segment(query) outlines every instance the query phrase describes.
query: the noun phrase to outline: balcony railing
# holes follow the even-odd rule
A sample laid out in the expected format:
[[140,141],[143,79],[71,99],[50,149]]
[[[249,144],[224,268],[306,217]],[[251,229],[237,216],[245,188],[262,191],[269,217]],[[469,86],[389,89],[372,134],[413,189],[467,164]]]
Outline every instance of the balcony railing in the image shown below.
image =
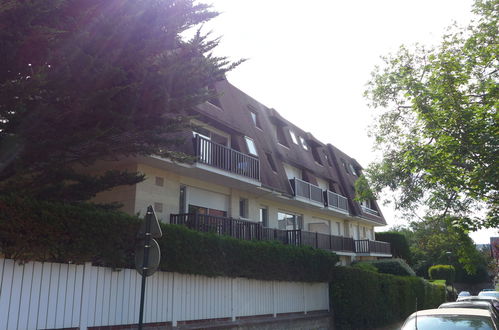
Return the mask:
[[386,242],[377,241],[369,240],[356,240],[355,243],[355,252],[358,253],[371,253],[384,254],[391,255],[391,251],[390,244]]
[[322,189],[319,187],[297,178],[291,179],[290,180],[295,196],[304,198],[324,205],[324,198]]
[[310,246],[316,248],[339,252],[364,253],[370,252],[383,253],[387,250],[390,254],[390,247],[389,243],[373,241],[356,241],[352,238],[305,231],[301,230],[283,230],[263,227],[261,223],[224,217],[196,214],[172,214],[170,217],[170,223],[183,225],[195,230],[206,232],[211,232],[244,240],[276,240],[288,245],[303,246]]
[[380,214],[377,211],[370,208],[366,206],[362,205],[361,204],[362,210],[363,212],[373,215],[377,216]]
[[198,135],[196,135],[194,139],[195,143],[195,153],[198,162],[223,170],[250,178],[256,180],[260,181],[260,166],[258,158],[245,154],[220,144],[215,143]]
[[347,198],[343,196],[333,192],[332,192],[328,190],[327,189],[325,193],[327,206],[331,208],[337,209],[348,212],[348,203]]

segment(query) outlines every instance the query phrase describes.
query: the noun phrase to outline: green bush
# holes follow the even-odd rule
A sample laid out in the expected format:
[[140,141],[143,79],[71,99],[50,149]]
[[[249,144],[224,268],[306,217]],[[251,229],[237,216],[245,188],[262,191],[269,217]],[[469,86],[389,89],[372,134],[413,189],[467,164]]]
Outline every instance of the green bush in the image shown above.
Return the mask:
[[389,232],[376,232],[376,240],[382,241],[390,243],[392,256],[395,258],[400,258],[405,260],[406,262],[411,263],[411,254],[408,242],[404,234],[397,232],[393,232],[387,231]]
[[[1,197],[0,202],[0,250],[6,257],[24,261],[30,260],[81,263],[89,261],[97,265],[117,267],[133,267],[134,247],[140,219],[120,212],[102,208],[92,204],[68,204],[36,201],[14,197]],[[162,254],[159,270],[213,276],[243,277],[268,280],[305,281],[329,281],[331,272],[338,259],[336,255],[326,251],[304,247],[287,246],[277,242],[253,241],[246,241],[194,231],[178,225],[161,224],[163,235],[158,241]]]
[[438,279],[445,280],[448,285],[452,285],[454,283],[455,277],[455,268],[451,265],[434,265],[436,266],[431,266],[428,270],[428,274],[431,280],[436,280]]
[[378,272],[378,268],[375,267],[372,263],[364,262],[356,262],[352,264],[352,267],[360,269],[367,271],[376,272]]
[[416,310],[433,308],[445,301],[445,286],[432,284],[418,277],[398,276],[374,273],[351,267],[336,267],[332,273],[332,280],[330,284],[330,300],[335,322],[336,328],[341,329],[365,329],[383,326],[401,321]]
[[354,265],[367,264],[371,265],[376,268],[379,273],[382,273],[403,276],[416,276],[415,272],[412,269],[404,260],[400,259],[382,259],[376,260],[363,261],[355,263]]

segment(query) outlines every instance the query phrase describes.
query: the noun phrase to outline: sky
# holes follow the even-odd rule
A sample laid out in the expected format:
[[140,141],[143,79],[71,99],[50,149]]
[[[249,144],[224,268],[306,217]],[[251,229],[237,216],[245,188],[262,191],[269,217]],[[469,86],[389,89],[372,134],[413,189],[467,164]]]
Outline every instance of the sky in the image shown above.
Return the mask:
[[[400,45],[412,45],[416,43],[427,45],[437,45],[446,28],[455,21],[461,25],[466,25],[472,17],[471,12],[472,0],[310,0],[306,1],[284,0],[205,0],[222,14],[203,26],[203,32],[212,31],[212,36],[222,38],[216,54],[235,60],[244,58],[248,60],[228,74],[228,81],[268,107],[276,109],[281,115],[325,143],[331,143],[354,158],[365,167],[378,156],[372,149],[373,143],[367,132],[374,119],[374,111],[367,106],[367,100],[362,96],[375,65],[382,64],[381,56],[396,52]],[[389,206],[379,205],[389,225],[405,224],[399,215]],[[471,234],[476,243],[489,243],[489,236],[499,236],[496,230]]]

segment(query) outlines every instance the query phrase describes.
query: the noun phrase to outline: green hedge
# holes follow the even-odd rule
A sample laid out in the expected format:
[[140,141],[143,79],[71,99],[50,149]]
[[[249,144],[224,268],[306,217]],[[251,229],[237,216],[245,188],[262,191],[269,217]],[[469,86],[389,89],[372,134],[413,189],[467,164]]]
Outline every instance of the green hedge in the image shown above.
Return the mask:
[[416,276],[415,272],[412,269],[403,259],[381,259],[379,260],[363,261],[355,263],[356,266],[361,264],[372,265],[381,273],[396,275],[403,276]]
[[385,232],[377,232],[375,236],[376,236],[376,240],[382,241],[390,243],[391,251],[393,258],[401,258],[410,263],[411,261],[411,254],[408,242],[404,234],[397,232],[392,232],[389,231]]
[[431,280],[445,280],[448,285],[452,285],[454,283],[455,277],[455,268],[451,265],[433,265],[435,266],[431,266],[428,270],[428,274]]
[[376,327],[380,327],[398,322],[404,319],[413,312],[417,310],[423,309],[434,308],[445,301],[445,286],[432,284],[418,277],[406,277],[375,273],[351,267],[336,267],[332,273],[332,280],[330,284],[330,296],[331,308],[334,314],[335,325],[339,329],[366,329]]
[[[141,220],[120,212],[101,208],[91,204],[78,204],[72,205],[23,199],[16,197],[1,197],[0,202],[0,250],[6,257],[24,261],[31,260],[80,263],[90,261],[97,265],[116,267],[133,267],[133,257],[136,234]],[[162,254],[160,269],[166,271],[213,276],[243,277],[268,280],[303,281],[329,281],[331,272],[338,260],[336,255],[326,251],[304,247],[287,246],[277,242],[246,241],[193,231],[181,226],[162,224],[163,237],[158,240]]]

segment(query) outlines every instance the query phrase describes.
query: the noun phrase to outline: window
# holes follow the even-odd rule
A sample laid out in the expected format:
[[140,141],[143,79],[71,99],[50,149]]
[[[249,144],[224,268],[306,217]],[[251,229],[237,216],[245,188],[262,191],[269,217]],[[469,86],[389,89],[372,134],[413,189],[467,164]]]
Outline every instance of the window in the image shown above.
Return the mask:
[[208,215],[221,217],[225,217],[227,216],[227,212],[222,210],[212,209],[204,207],[189,204],[189,213],[193,213],[203,215]]
[[332,161],[329,156],[328,156],[326,152],[323,153],[325,159],[326,159],[327,162],[329,166],[333,167]]
[[248,151],[251,155],[258,156],[258,155],[255,144],[254,143],[253,139],[250,138],[245,136],[245,139]]
[[341,224],[340,222],[336,222],[336,234],[340,236],[342,236],[341,228]]
[[179,196],[179,213],[185,213],[186,209],[186,186],[181,185],[180,187]]
[[274,125],[275,130],[276,134],[276,138],[279,144],[289,148],[289,145],[284,134],[283,128],[280,126],[278,126]]
[[242,198],[240,198],[239,205],[239,216],[242,218],[248,218],[248,199]]
[[318,149],[319,148],[316,147],[312,148],[312,152],[315,162],[322,166],[323,166],[323,163],[320,157],[320,153],[319,155]]
[[303,229],[303,216],[298,214],[290,213],[282,211],[278,211],[278,228],[284,230],[292,230]]
[[260,123],[258,115],[254,109],[253,111],[250,107],[250,114],[252,119],[255,126],[260,129],[262,128]]
[[270,166],[274,172],[277,172],[275,163],[273,159],[271,154],[270,153],[266,153],[266,156]]
[[352,164],[349,164],[349,167],[352,174],[356,176],[360,176],[358,174],[358,172]]
[[307,143],[304,138],[300,136],[299,138],[302,146],[304,148],[302,149],[309,150],[309,147]]
[[220,144],[224,146],[228,146],[229,144],[229,140],[227,136],[224,136],[204,127],[199,126],[195,126],[194,128],[193,126],[193,136],[199,136],[207,140],[210,140],[216,143]]
[[291,130],[289,130],[290,135],[292,140],[294,144],[298,145],[299,143],[297,137],[293,131]]
[[259,220],[263,227],[268,227],[268,207],[266,206],[261,206],[260,209],[259,216]]

